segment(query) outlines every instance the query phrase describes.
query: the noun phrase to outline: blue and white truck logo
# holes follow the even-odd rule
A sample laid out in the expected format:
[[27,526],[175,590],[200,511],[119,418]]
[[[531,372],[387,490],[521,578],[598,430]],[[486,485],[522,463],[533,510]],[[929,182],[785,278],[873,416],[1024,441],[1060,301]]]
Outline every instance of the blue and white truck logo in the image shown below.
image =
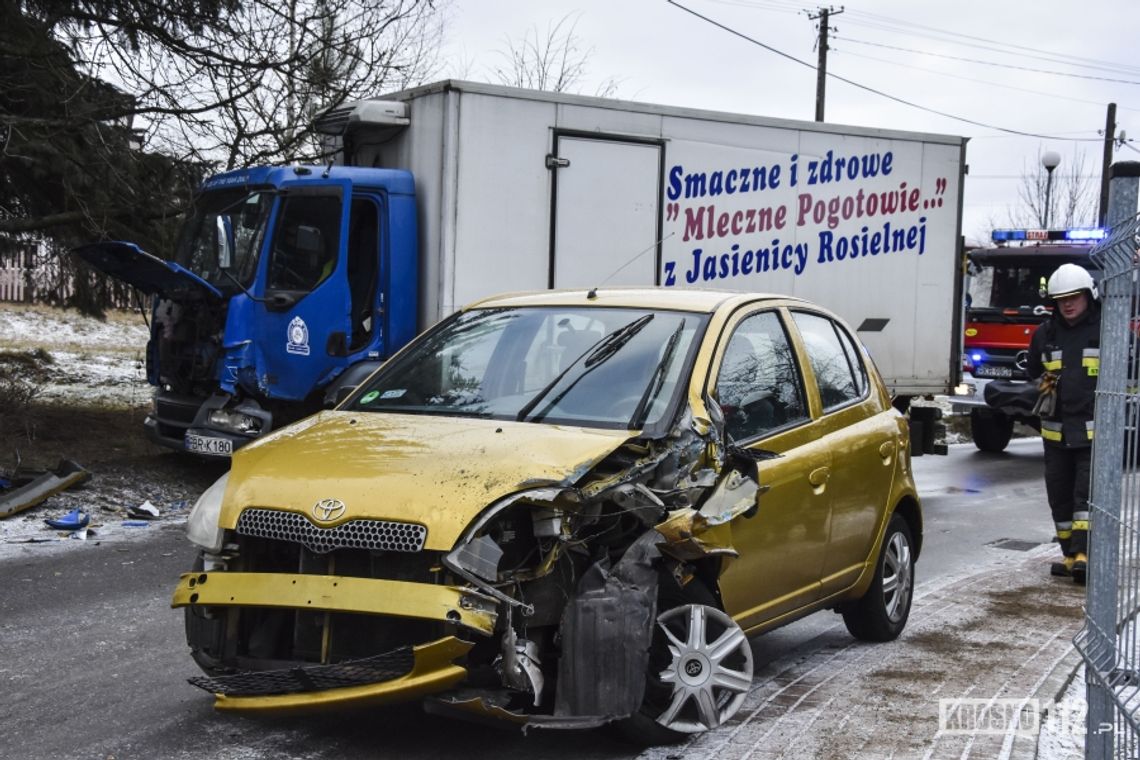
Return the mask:
[[304,321],[299,317],[294,317],[288,325],[287,334],[287,342],[286,349],[288,353],[308,356],[310,352],[309,341],[309,331]]

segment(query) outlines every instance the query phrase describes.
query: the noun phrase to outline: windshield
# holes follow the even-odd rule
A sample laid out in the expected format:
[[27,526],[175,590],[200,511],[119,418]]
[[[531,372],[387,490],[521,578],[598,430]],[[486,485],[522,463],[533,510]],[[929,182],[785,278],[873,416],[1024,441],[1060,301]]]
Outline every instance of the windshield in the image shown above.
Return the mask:
[[1042,284],[1056,268],[1056,262],[1044,262],[1038,265],[1027,261],[1007,264],[972,264],[967,294],[967,304],[969,308],[1014,309],[1052,304],[1039,293]]
[[182,229],[176,255],[177,262],[215,286],[233,288],[235,279],[246,287],[251,283],[255,273],[258,255],[274,196],[270,191],[242,188],[206,192],[199,196],[191,213]]
[[675,394],[683,390],[682,373],[704,327],[706,315],[641,309],[570,307],[521,308],[477,309],[460,314],[413,345],[407,352],[382,369],[357,395],[349,408],[364,411],[488,417],[498,419],[640,429],[660,422]]

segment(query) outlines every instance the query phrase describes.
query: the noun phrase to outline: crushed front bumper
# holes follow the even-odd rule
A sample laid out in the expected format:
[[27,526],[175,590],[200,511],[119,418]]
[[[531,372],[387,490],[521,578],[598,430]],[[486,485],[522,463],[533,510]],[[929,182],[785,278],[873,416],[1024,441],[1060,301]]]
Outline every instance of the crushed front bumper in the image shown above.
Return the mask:
[[[174,608],[271,608],[309,612],[350,613],[446,623],[488,636],[493,633],[497,617],[497,601],[468,588],[403,581],[326,575],[216,571],[182,574],[171,603]],[[411,700],[448,689],[466,677],[466,669],[452,661],[468,652],[472,644],[451,635],[436,640],[377,654],[366,658],[346,662],[294,663],[210,678],[195,679],[190,682],[215,694],[217,709],[270,712],[306,710]]]

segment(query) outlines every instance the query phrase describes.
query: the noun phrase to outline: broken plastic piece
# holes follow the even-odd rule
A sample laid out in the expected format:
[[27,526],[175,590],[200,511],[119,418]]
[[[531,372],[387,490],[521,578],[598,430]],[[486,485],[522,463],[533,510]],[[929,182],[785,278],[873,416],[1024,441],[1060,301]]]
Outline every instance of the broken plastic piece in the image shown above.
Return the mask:
[[160,515],[159,509],[148,500],[140,505],[128,508],[127,513],[128,517],[146,520],[157,519]]
[[7,491],[0,500],[0,519],[6,518],[37,505],[41,503],[51,496],[86,480],[90,477],[90,472],[71,460],[61,460],[54,472],[48,472],[21,486]]
[[146,520],[125,520],[120,523],[124,527],[149,527],[150,523]]
[[80,508],[75,508],[61,518],[49,519],[45,519],[45,523],[52,528],[63,530],[70,530],[74,531],[86,527],[90,519],[88,514]]

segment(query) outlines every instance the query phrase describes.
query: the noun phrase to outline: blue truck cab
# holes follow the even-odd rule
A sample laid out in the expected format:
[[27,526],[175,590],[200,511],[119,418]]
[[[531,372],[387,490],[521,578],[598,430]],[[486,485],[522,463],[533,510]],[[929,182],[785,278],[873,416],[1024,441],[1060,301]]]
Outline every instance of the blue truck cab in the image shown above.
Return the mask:
[[396,170],[349,167],[288,166],[244,169],[213,176],[204,182],[185,221],[172,260],[161,259],[125,241],[84,245],[73,252],[92,266],[154,296],[146,356],[148,382],[155,386],[154,407],[145,424],[151,439],[166,447],[222,457],[266,432],[314,412],[335,397],[338,388],[355,383],[416,334],[419,292],[415,188],[411,172]]

